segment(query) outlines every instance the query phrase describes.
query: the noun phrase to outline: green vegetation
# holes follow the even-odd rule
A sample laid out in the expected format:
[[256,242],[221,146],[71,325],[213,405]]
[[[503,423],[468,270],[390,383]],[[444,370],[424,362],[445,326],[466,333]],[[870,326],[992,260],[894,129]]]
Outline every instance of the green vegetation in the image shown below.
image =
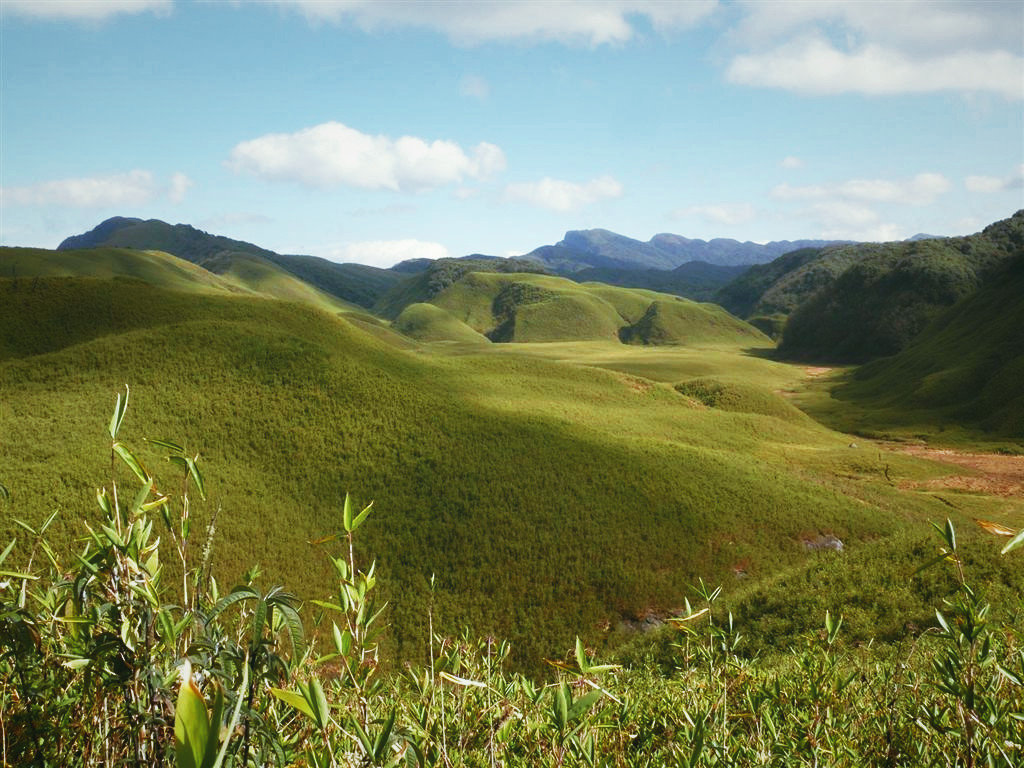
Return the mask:
[[[441,260],[422,273],[408,279],[386,297],[379,310],[400,320],[398,328],[409,326],[409,319],[400,316],[407,307],[429,303],[446,311],[455,321],[442,322],[436,312],[431,312],[429,339],[441,339],[446,328],[454,334],[447,339],[453,341],[465,340],[465,326],[495,342],[536,342],[614,340],[635,344],[702,344],[746,340],[752,343],[765,341],[761,333],[713,305],[702,304],[645,290],[619,288],[597,283],[577,284],[565,278],[477,269],[471,260]],[[423,321],[424,310],[414,310],[417,330]],[[481,262],[481,266],[490,267],[496,262]]]
[[478,343],[487,343],[487,338],[460,321],[444,310],[432,304],[426,303],[415,303],[405,307],[393,324],[395,330],[416,340],[425,342],[444,341]]
[[249,256],[250,263],[271,262],[295,277],[289,291],[302,290],[294,286],[299,281],[308,284],[304,289],[314,288],[346,303],[368,308],[388,289],[402,279],[401,275],[390,271],[358,264],[339,264],[314,256],[281,255],[249,243],[207,233],[185,224],[171,225],[161,221],[115,217],[102,223],[90,232],[66,239],[59,247],[60,252],[68,253],[78,249],[91,249],[103,246],[140,250],[154,250],[169,253],[213,272],[222,272]]
[[862,362],[899,352],[946,308],[965,298],[989,281],[1003,263],[1021,253],[1024,246],[1024,210],[1011,218],[991,225],[979,234],[967,237],[850,247],[861,254],[859,260],[817,291],[790,314],[780,346],[780,353],[796,358],[850,362]]
[[931,442],[969,444],[1000,443],[1004,449],[1024,452],[1024,333],[1024,255],[1008,261],[984,287],[943,312],[900,353],[859,367],[828,386],[828,392],[805,399],[803,403],[814,415],[843,430],[868,435],[907,438],[926,438]]
[[[552,666],[547,685],[508,669],[509,645],[499,640],[453,639],[434,630],[433,578],[423,638],[426,660],[390,670],[379,664],[379,641],[398,624],[379,603],[377,564],[365,565],[361,536],[381,524],[374,505],[356,506],[350,496],[320,505],[327,534],[313,544],[330,566],[334,588],[322,599],[308,600],[319,631],[308,635],[300,618],[301,598],[275,585],[264,591],[258,568],[249,568],[238,585],[224,592],[210,575],[221,518],[200,529],[193,516],[193,503],[206,497],[205,464],[182,446],[167,440],[150,442],[171,464],[166,477],[155,478],[122,434],[130,398],[119,394],[101,447],[110,454],[107,483],[96,495],[100,516],[77,557],[51,543],[52,515],[36,526],[18,523],[29,553],[14,538],[0,554],[0,745],[6,764],[85,766],[126,763],[201,768],[256,765],[367,766],[531,765],[730,766],[769,765],[1019,765],[1024,756],[1024,656],[1013,627],[993,617],[992,604],[975,589],[970,562],[950,520],[939,531],[942,547],[927,554],[917,574],[942,562],[951,588],[934,615],[938,626],[908,649],[851,646],[845,641],[844,616],[825,612],[822,631],[807,635],[784,656],[752,658],[743,652],[742,624],[720,608],[722,590],[700,583],[670,622],[674,636],[661,657],[621,664],[599,663],[578,637]],[[171,545],[178,567],[178,590],[159,545],[161,535]],[[1024,543],[1024,530],[1002,547],[1004,555]]]

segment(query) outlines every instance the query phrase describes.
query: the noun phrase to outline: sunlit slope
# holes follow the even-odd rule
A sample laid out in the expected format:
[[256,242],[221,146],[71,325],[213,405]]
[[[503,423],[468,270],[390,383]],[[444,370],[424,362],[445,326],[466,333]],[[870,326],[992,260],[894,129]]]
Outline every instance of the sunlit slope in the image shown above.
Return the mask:
[[[340,317],[297,304],[180,294],[126,281],[111,281],[105,305],[93,280],[64,281],[59,290],[27,292],[0,280],[3,332],[25,316],[60,316],[60,306],[88,306],[100,317],[123,305],[153,307],[143,323],[126,316],[89,338],[67,336],[63,345],[25,340],[8,348],[0,367],[0,466],[13,497],[1,533],[13,538],[12,516],[37,521],[59,508],[65,535],[82,532],[76,521],[95,518],[95,487],[110,478],[109,444],[103,438],[113,396],[128,381],[133,403],[122,435],[166,483],[174,471],[142,437],[182,440],[206,468],[209,500],[196,506],[196,528],[203,531],[210,512],[220,507],[215,548],[222,585],[233,584],[253,561],[261,564],[265,587],[280,580],[304,595],[325,596],[330,585],[326,561],[309,541],[338,530],[341,498],[351,490],[360,503],[374,499],[378,510],[360,543],[377,558],[390,590],[393,638],[407,656],[423,652],[430,577],[436,575],[435,622],[453,632],[465,625],[512,639],[521,660],[561,653],[577,634],[599,643],[607,621],[679,607],[697,577],[730,586],[738,563],[755,580],[807,561],[801,537],[827,532],[863,548],[945,510],[937,500],[906,497],[883,481],[882,467],[871,454],[847,448],[848,439],[799,420],[706,406],[664,384],[622,372],[525,356],[515,346],[481,345],[479,354],[444,355],[438,346],[405,351]],[[893,474],[919,472],[912,461],[889,459]]]
[[252,293],[281,300],[303,302],[328,311],[357,311],[356,306],[315,287],[262,256],[252,254],[223,252],[204,261],[203,266],[232,284]]
[[700,304],[681,298],[644,290],[621,288],[595,283],[578,284],[563,278],[534,274],[470,272],[435,294],[429,302],[446,311],[455,319],[495,342],[618,341],[637,344],[685,344],[732,341],[737,343],[765,341],[760,332],[714,305]]
[[429,303],[415,303],[406,307],[394,322],[393,327],[398,331],[414,339],[425,342],[448,341],[478,343],[488,343],[488,339],[441,308]]
[[123,277],[134,278],[153,285],[176,291],[207,293],[227,293],[235,290],[235,286],[197,265],[162,251],[147,251],[113,247],[106,247],[61,251],[34,248],[0,247],[0,277],[11,278],[54,277],[87,277],[104,278]]

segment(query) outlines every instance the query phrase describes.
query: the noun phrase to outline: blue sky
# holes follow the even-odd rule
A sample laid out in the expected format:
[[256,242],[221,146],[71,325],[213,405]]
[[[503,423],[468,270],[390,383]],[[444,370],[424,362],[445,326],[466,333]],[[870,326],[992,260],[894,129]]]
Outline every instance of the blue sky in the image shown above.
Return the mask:
[[184,0],[1,0],[0,19],[0,244],[51,247],[113,215],[158,218],[257,243],[272,250],[387,266],[402,258],[482,253],[510,255],[559,241],[566,230],[601,227],[643,240],[661,232],[759,241],[806,238],[901,239],[917,233],[967,234],[1024,207],[1024,4],[1017,2],[618,2],[366,2],[347,0],[272,2],[191,2]]

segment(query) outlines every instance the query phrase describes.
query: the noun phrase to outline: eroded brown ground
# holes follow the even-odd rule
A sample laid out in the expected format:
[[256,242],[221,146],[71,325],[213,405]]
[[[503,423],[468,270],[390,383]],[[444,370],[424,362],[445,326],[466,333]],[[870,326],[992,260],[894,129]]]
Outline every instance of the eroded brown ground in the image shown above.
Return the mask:
[[1024,456],[980,453],[963,453],[945,449],[937,449],[919,445],[903,445],[891,449],[914,456],[972,469],[978,474],[952,475],[912,484],[915,488],[964,490],[1006,497],[1024,495]]

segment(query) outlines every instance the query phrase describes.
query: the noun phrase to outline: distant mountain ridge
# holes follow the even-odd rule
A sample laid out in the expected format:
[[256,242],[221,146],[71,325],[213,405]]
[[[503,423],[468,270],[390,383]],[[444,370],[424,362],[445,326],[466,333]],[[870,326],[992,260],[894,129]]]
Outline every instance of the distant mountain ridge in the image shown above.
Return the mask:
[[688,262],[699,261],[718,266],[736,266],[767,263],[781,255],[798,249],[850,243],[849,241],[815,240],[775,241],[764,244],[738,241],[726,238],[717,238],[707,241],[666,233],[658,234],[644,242],[602,229],[568,231],[560,242],[552,246],[542,246],[526,254],[524,258],[535,260],[557,272],[568,275],[586,269],[672,270]]

